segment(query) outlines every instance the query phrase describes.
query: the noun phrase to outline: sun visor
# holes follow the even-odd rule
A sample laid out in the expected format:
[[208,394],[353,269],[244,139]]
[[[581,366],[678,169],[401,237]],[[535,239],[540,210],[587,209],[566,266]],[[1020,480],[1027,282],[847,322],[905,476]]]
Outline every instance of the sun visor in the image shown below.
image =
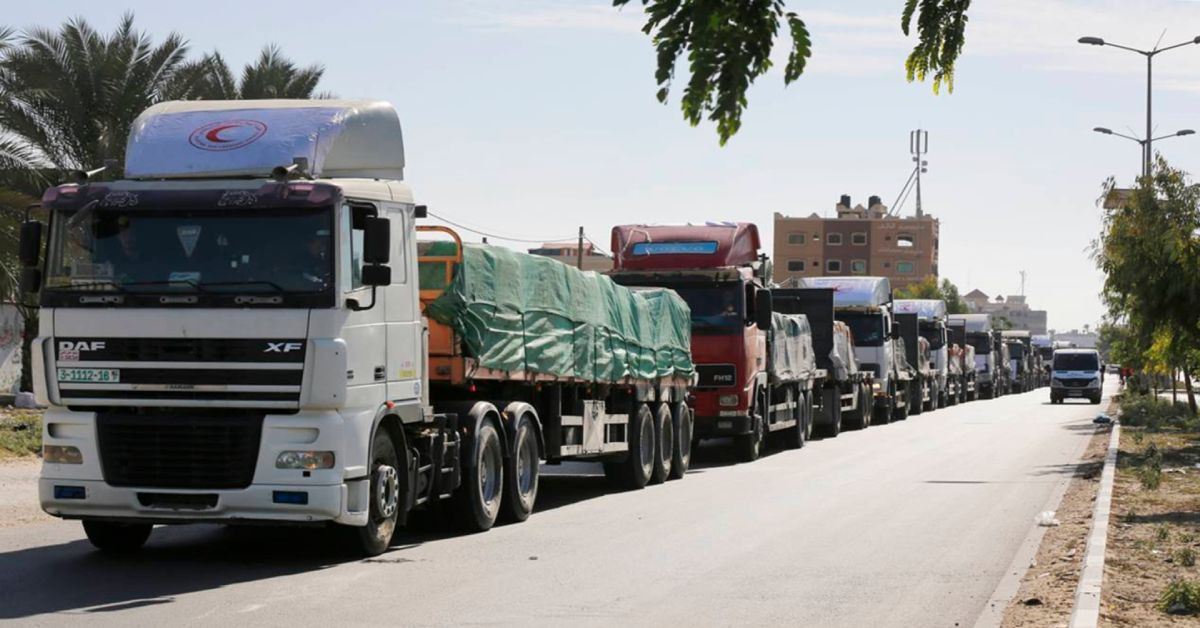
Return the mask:
[[307,161],[309,174],[318,178],[348,177],[402,179],[404,162],[402,135],[397,114],[389,103],[363,101],[280,100],[274,101],[178,101],[159,104],[147,110],[136,119],[127,146],[125,172],[127,178],[148,179],[249,176],[266,177],[275,167],[291,165],[298,157]]

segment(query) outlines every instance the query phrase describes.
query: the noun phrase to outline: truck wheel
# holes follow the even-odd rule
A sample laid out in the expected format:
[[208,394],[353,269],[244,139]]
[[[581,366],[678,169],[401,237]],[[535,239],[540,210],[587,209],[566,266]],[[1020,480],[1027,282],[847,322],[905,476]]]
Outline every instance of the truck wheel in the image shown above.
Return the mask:
[[896,403],[894,396],[892,403],[892,421],[902,421],[907,419],[910,413],[912,402],[912,386],[911,382],[905,385],[906,396],[904,405],[902,406]]
[[83,520],[82,524],[87,538],[95,548],[103,552],[117,554],[131,553],[138,550],[144,545],[152,531],[152,524],[127,524],[111,522],[90,520]]
[[659,484],[665,482],[670,474],[672,466],[674,449],[674,434],[675,430],[669,405],[665,403],[660,403],[654,419],[655,443],[655,451],[653,468],[649,484]]
[[834,438],[838,436],[842,430],[843,425],[843,421],[846,417],[841,413],[840,396],[840,389],[835,386],[833,389],[823,389],[821,392],[823,405],[828,405],[828,411],[830,419],[829,423],[821,427],[821,435],[828,438]]
[[493,526],[499,513],[504,487],[504,460],[501,439],[494,422],[488,420],[483,423],[475,436],[474,458],[464,471],[462,484],[455,495],[455,518],[461,527],[469,531],[485,531]]
[[691,450],[693,442],[693,424],[694,418],[689,407],[683,402],[678,402],[672,405],[672,421],[675,429],[674,434],[672,456],[669,479],[678,479],[683,477],[690,466]]
[[804,407],[808,400],[806,394],[802,391],[795,397],[793,391],[789,388],[786,393],[786,401],[790,414],[790,418],[796,421],[796,425],[791,428],[786,432],[784,444],[786,448],[793,449],[802,448],[805,443],[806,418],[807,414]]
[[506,462],[504,495],[502,501],[502,513],[506,521],[517,522],[525,521],[534,509],[539,485],[540,467],[540,452],[536,429],[532,420],[526,413],[518,418],[515,430],[514,448]]
[[887,389],[886,402],[880,407],[873,406],[874,410],[872,419],[872,423],[879,424],[887,424],[892,421],[895,410],[895,390],[894,383],[890,382]]
[[766,406],[765,396],[761,392],[756,395],[755,407],[759,416],[755,417],[752,412],[751,419],[750,433],[734,436],[734,442],[737,458],[742,462],[752,462],[760,457],[766,431],[766,414],[768,410]]
[[811,441],[813,434],[815,415],[814,395],[818,392],[810,389],[806,394],[806,400],[802,407],[804,413],[803,417],[804,421],[804,433],[805,441]]
[[641,489],[648,483],[654,470],[655,444],[654,418],[647,404],[639,402],[630,414],[627,431],[628,441],[628,451],[625,459],[619,462],[604,463],[605,476],[620,486],[629,489]]
[[913,416],[922,414],[924,410],[924,400],[925,386],[920,382],[911,382],[907,388],[909,395],[907,406],[908,414]]

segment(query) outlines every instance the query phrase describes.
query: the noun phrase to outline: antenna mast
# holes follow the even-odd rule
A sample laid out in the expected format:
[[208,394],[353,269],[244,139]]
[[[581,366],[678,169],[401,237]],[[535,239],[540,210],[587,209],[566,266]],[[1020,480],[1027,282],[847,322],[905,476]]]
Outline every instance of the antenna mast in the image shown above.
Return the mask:
[[910,132],[910,152],[913,156],[912,159],[915,164],[916,214],[918,218],[923,216],[923,211],[921,189],[921,174],[927,172],[926,166],[929,164],[922,158],[928,151],[928,131],[920,129]]

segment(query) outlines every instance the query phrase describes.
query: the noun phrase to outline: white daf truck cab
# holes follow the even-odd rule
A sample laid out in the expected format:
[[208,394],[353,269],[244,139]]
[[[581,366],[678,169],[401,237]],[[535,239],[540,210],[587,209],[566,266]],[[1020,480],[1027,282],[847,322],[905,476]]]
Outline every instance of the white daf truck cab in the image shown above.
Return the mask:
[[913,375],[911,369],[899,367],[904,363],[903,351],[897,351],[899,332],[893,319],[893,300],[890,282],[886,277],[805,277],[799,279],[799,288],[826,288],[834,290],[835,317],[849,326],[854,341],[855,355],[860,369],[875,373],[873,384],[874,400],[873,422],[886,423],[894,418],[903,419],[910,413],[910,385]]
[[944,407],[947,403],[948,393],[953,392],[956,398],[958,390],[951,391],[952,384],[949,380],[949,347],[947,325],[948,315],[945,301],[938,299],[896,299],[895,306],[897,313],[917,314],[920,336],[928,341],[935,374],[935,389],[932,394],[936,402],[935,407]]

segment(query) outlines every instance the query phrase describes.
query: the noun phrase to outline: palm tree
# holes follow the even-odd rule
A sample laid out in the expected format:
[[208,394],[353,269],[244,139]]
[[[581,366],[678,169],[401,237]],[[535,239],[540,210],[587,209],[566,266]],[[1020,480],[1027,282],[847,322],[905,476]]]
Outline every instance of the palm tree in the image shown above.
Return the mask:
[[191,97],[206,99],[257,99],[276,98],[299,99],[327,96],[314,93],[325,69],[317,64],[302,68],[285,56],[276,45],[272,44],[264,48],[255,62],[244,67],[240,80],[235,79],[229,65],[218,52],[211,53],[199,62],[189,65],[185,72],[198,72],[202,76]]
[[187,93],[186,79],[197,79],[178,73],[185,65],[186,43],[179,34],[171,33],[157,46],[146,33],[134,29],[132,14],[126,13],[113,33],[104,36],[79,17],[66,22],[56,31],[37,27],[17,35],[11,29],[0,31],[0,157],[31,168],[67,169],[93,167],[109,159],[122,160],[128,131],[137,114],[170,94]]

